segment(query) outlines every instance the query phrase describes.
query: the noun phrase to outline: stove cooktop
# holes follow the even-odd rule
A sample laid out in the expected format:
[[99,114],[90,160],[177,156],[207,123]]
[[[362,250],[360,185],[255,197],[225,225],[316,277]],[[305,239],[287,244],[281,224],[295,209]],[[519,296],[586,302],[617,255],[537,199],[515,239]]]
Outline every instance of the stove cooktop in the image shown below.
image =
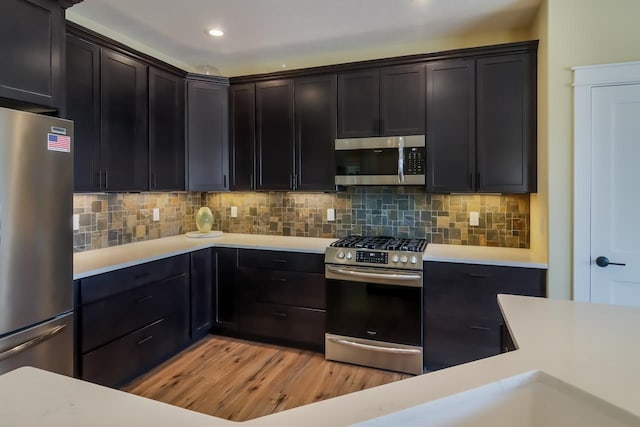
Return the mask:
[[325,263],[330,264],[353,265],[359,266],[397,268],[401,269],[422,270],[422,254],[428,243],[425,239],[410,239],[387,237],[373,237],[349,236],[332,243],[325,251]]

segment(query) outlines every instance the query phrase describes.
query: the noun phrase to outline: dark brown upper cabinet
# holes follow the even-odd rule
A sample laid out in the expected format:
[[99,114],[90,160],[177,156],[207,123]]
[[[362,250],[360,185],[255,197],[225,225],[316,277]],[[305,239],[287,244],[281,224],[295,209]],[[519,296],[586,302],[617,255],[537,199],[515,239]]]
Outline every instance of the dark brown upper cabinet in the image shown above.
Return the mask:
[[228,113],[228,84],[222,83],[213,78],[210,82],[207,77],[200,77],[190,76],[187,82],[187,141],[188,163],[188,191],[225,191],[229,189],[229,175],[228,130],[229,126]]
[[58,0],[3,0],[0,16],[0,52],[2,52],[2,60],[0,64],[0,105],[29,109],[35,111],[51,111],[58,110],[62,99],[63,73],[64,12]]
[[477,59],[477,190],[483,192],[520,193],[537,191],[536,132],[536,63],[534,54],[515,54]]
[[185,190],[185,135],[184,131],[185,115],[185,80],[179,76],[151,67],[149,71],[149,187],[150,191],[174,191]]
[[147,64],[122,54],[103,48],[101,52],[101,85],[100,108],[101,119],[100,142],[100,155],[103,172],[102,187],[105,191],[144,191],[149,189],[148,174],[148,155]]
[[420,134],[424,133],[425,87],[425,64],[393,66],[338,73],[338,138],[344,138]]
[[74,192],[96,192],[103,191],[100,157],[100,47],[96,45],[67,34],[66,43],[66,84],[67,88],[66,101],[66,117],[74,121]]
[[75,135],[74,152],[74,191],[81,192],[108,191],[144,191],[149,189],[148,168],[147,64],[132,58],[89,42],[72,35],[67,35],[67,90],[66,117],[74,121]]
[[427,84],[427,174],[426,179],[427,191],[436,192],[475,191],[475,156],[476,152],[475,135],[475,60],[451,60],[434,62],[427,64],[426,80]]
[[535,95],[536,91],[535,52],[482,57],[478,59],[440,61],[427,64],[427,191],[448,193],[453,192],[523,193],[536,192],[536,118]]
[[294,82],[291,78],[256,83],[256,173],[257,179],[256,190],[295,190],[294,163]]
[[336,113],[337,79],[335,74],[295,78],[295,178],[294,186],[296,190],[305,191],[328,191],[335,190],[335,168],[334,141],[336,137]]
[[229,104],[230,127],[229,132],[230,160],[230,174],[231,178],[230,189],[238,191],[247,190],[253,190],[255,186],[254,176],[255,158],[255,84],[234,85],[230,87]]

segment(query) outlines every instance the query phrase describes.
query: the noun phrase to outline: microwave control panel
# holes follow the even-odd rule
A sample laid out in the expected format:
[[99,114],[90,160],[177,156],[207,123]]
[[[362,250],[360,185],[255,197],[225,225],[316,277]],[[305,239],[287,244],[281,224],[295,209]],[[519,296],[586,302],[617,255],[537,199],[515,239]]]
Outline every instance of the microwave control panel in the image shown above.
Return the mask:
[[410,148],[405,148],[405,175],[425,175],[425,149],[422,147],[412,147]]

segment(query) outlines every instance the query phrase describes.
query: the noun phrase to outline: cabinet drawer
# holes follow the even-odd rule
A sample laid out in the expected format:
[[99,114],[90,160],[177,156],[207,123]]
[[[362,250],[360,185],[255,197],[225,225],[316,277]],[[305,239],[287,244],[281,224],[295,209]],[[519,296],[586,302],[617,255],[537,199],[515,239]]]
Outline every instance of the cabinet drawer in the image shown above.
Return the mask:
[[124,293],[86,305],[81,308],[81,332],[82,352],[84,353],[111,341],[174,312],[186,313],[189,303],[188,275],[183,274],[163,281],[140,287]]
[[536,269],[463,264],[426,262],[424,274],[425,312],[426,316],[438,316],[472,320],[479,320],[486,319],[500,322],[502,318],[497,301],[497,294],[501,293],[531,296],[545,296],[545,271]]
[[313,254],[290,252],[274,251],[252,250],[239,250],[239,267],[267,270],[294,271],[324,274],[324,255],[320,254]]
[[326,309],[326,292],[324,275],[312,273],[286,272],[280,271],[265,271],[250,269],[238,269],[238,280],[240,291],[240,296],[242,300],[263,302],[320,309]]
[[425,326],[425,340],[424,351],[425,367],[429,370],[436,370],[496,355],[501,352],[500,324],[474,322],[450,321]]
[[82,379],[104,385],[113,387],[120,386],[174,354],[185,346],[188,340],[188,318],[185,313],[177,313],[171,316],[160,319],[149,325],[119,339],[82,356]]
[[80,298],[81,304],[86,304],[107,297],[136,288],[140,286],[189,272],[189,254],[185,254],[178,256],[172,257],[110,272],[86,278],[81,280]]
[[241,305],[240,312],[240,327],[242,332],[250,335],[289,341],[309,345],[319,349],[323,346],[325,329],[325,312],[321,310],[293,307],[275,304],[269,304],[254,302],[246,302]]

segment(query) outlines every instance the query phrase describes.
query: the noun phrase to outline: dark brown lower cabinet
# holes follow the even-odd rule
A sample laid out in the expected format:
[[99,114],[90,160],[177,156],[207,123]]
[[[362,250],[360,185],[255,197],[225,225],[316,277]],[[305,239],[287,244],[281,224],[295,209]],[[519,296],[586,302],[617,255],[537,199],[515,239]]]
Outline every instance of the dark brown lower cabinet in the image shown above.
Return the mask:
[[213,294],[214,279],[213,250],[209,248],[190,253],[190,290],[191,312],[191,326],[190,330],[191,338],[194,341],[207,335],[212,328]]
[[85,380],[112,387],[121,386],[180,351],[190,342],[190,272],[189,253],[82,279],[76,286],[76,314],[78,319],[77,344],[79,377]]
[[324,347],[325,317],[326,302],[323,255],[273,251],[249,250],[239,250],[236,278],[238,305],[238,331],[241,335],[258,340],[283,344],[322,351]]
[[499,354],[513,344],[506,341],[508,334],[504,335],[504,324],[497,300],[497,294],[510,294],[542,297],[546,296],[546,270],[526,268],[432,262],[424,262],[424,325],[423,329],[424,355],[424,365],[426,370],[436,370]]

